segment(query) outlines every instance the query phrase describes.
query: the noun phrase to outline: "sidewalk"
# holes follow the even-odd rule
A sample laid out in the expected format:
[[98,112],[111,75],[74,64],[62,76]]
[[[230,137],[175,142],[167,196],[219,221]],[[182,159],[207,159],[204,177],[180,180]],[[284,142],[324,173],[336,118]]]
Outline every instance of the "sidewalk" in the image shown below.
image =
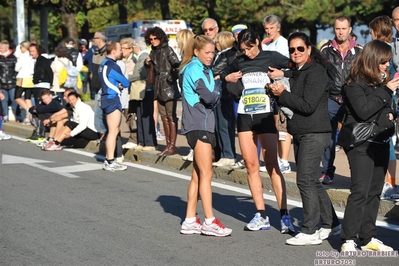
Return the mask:
[[[125,160],[147,165],[156,165],[182,172],[187,175],[191,174],[192,162],[182,161],[181,156],[187,155],[190,149],[184,135],[178,135],[177,140],[177,155],[166,157],[161,157],[157,156],[158,152],[164,149],[166,144],[165,141],[158,141],[158,151],[139,151],[127,150],[125,154]],[[335,165],[336,169],[334,184],[325,186],[334,206],[341,207],[345,207],[350,185],[350,173],[347,158],[343,150],[340,150],[336,155]],[[226,167],[214,167],[214,177],[235,182],[240,184],[247,185],[247,178],[245,169],[231,170]],[[287,193],[289,197],[300,199],[300,195],[295,183],[296,173],[296,167],[294,161],[293,152],[291,152],[289,160],[293,171],[289,174],[285,174]],[[3,128],[7,133],[24,137],[28,137],[32,134],[33,126],[25,126],[20,123],[14,122],[8,122],[3,124]],[[380,205],[379,215],[399,220],[399,206],[394,205],[393,201],[382,200]],[[99,145],[93,141],[86,145],[83,149],[104,154],[104,145]],[[272,191],[271,183],[267,173],[261,173],[265,190]],[[127,142],[129,131],[125,122],[123,120],[121,128],[123,143]],[[236,137],[236,145],[237,157],[241,158],[238,140]],[[181,105],[179,101],[177,112],[179,119],[181,116]],[[95,102],[91,101],[87,103],[93,106]],[[399,165],[396,174],[399,175]],[[179,120],[179,129],[181,124]]]

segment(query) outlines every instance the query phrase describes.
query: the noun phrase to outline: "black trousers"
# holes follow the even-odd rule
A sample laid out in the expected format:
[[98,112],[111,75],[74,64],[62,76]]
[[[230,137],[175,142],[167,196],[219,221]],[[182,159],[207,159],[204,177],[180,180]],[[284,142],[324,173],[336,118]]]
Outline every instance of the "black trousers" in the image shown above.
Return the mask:
[[376,237],[377,231],[376,222],[380,201],[380,196],[384,182],[389,160],[389,143],[380,144],[376,143],[367,142],[349,150],[345,149],[349,161],[351,176],[351,183],[350,194],[348,198],[342,225],[341,238],[343,242],[347,240],[355,240],[358,236],[362,245],[366,245],[370,241],[372,237]]
[[136,113],[137,135],[137,144],[144,146],[157,146],[157,143],[155,129],[155,124],[153,116],[154,110],[153,106],[154,90],[149,90],[145,92],[145,98],[141,101],[131,100],[131,108],[129,111],[132,113]]

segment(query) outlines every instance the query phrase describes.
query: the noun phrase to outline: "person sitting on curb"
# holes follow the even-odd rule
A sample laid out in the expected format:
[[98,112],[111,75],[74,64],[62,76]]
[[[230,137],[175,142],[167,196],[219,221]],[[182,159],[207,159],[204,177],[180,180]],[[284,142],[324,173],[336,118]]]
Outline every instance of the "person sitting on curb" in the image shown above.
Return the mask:
[[43,125],[49,127],[49,133],[47,139],[42,142],[37,144],[37,146],[43,149],[49,144],[49,143],[54,141],[54,138],[60,130],[62,130],[65,122],[69,119],[68,118],[73,116],[73,110],[68,100],[68,94],[72,92],[76,92],[74,88],[67,88],[63,93],[63,100],[66,104],[64,108],[63,108],[59,111],[53,114],[47,119],[43,120]]
[[79,93],[74,92],[69,92],[67,100],[73,109],[73,119],[66,121],[63,127],[54,137],[54,141],[49,143],[44,149],[46,151],[58,151],[62,150],[61,143],[64,139],[71,138],[83,138],[90,141],[98,139],[99,135],[94,125],[94,112],[92,108],[87,104],[81,101]]
[[[33,130],[40,136],[44,136],[48,126],[44,126],[40,125],[41,121],[42,121],[48,118],[53,114],[61,110],[63,107],[57,96],[53,96],[49,90],[43,88],[40,95],[41,101],[35,106],[29,108],[29,112],[32,116],[33,120],[36,121],[34,124],[35,129]],[[37,141],[41,141],[45,140],[40,138],[37,140],[31,140],[27,139],[32,142]]]

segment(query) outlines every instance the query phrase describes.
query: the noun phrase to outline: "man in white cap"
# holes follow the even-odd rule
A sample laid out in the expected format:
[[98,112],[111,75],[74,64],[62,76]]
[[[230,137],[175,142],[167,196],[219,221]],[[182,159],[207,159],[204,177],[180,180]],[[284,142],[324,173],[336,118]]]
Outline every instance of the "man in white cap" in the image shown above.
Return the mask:
[[248,29],[247,25],[243,24],[238,24],[234,25],[231,29],[231,31],[236,41],[238,41],[238,35],[242,30],[247,29]]

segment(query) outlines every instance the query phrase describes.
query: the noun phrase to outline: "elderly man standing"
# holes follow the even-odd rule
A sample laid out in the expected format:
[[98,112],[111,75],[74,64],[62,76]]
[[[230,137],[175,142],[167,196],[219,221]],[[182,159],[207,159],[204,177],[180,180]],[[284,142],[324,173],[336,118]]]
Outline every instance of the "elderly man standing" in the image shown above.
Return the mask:
[[[267,37],[262,43],[262,50],[267,51],[276,51],[285,56],[289,59],[288,44],[288,40],[281,35],[281,20],[277,15],[272,14],[264,17],[262,23]],[[291,167],[288,160],[291,147],[291,136],[287,130],[287,118],[290,112],[284,113],[289,110],[278,105],[278,111],[275,116],[276,126],[278,130],[279,135],[278,142],[278,156],[280,171],[284,174],[291,173]],[[271,70],[273,73],[276,69],[272,68]],[[269,77],[273,78],[272,76]],[[266,169],[262,170],[265,171]]]
[[114,156],[117,138],[120,134],[120,126],[122,119],[122,106],[120,98],[123,88],[129,87],[130,83],[128,79],[124,76],[116,62],[118,60],[122,60],[122,54],[121,43],[114,41],[110,41],[106,46],[106,50],[107,56],[100,66],[98,74],[101,85],[101,107],[106,118],[107,129],[108,133],[105,144],[106,148],[106,159],[103,165],[103,170],[110,171],[120,171],[128,169],[125,165],[118,164],[115,160]]
[[95,126],[98,131],[101,135],[100,140],[105,137],[106,132],[106,128],[104,120],[104,116],[99,104],[101,96],[101,85],[98,71],[101,63],[102,63],[106,56],[106,41],[107,39],[104,32],[95,32],[93,39],[93,43],[97,48],[94,53],[92,60],[92,72],[90,88],[91,89],[91,93],[95,94],[95,104],[94,108],[95,116]]
[[209,37],[214,40],[219,31],[219,28],[217,23],[216,20],[215,20],[211,18],[208,18],[204,20],[202,24],[202,29],[205,35]]

